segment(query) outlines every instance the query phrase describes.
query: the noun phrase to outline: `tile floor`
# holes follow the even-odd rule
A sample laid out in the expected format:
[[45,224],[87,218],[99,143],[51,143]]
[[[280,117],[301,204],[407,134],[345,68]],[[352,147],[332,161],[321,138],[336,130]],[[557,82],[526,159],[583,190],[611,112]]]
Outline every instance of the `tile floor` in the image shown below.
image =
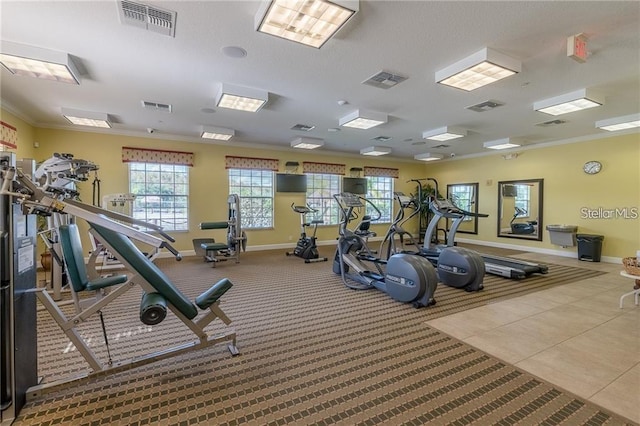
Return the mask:
[[576,267],[596,269],[608,273],[597,277],[504,301],[430,321],[429,325],[464,341],[480,349],[605,408],[640,423],[640,306],[635,306],[633,296],[625,298],[623,310],[619,308],[619,296],[632,290],[633,280],[621,276],[622,265],[606,263],[590,263],[567,258],[530,253],[514,256],[540,263],[564,264]]

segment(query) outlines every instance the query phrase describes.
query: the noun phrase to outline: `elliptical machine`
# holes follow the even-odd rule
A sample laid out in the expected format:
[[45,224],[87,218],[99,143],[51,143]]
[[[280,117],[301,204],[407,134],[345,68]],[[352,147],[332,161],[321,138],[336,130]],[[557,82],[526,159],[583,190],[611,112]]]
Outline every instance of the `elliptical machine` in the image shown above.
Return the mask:
[[514,206],[515,211],[513,217],[510,222],[510,225],[512,234],[517,234],[521,235],[526,234],[531,234],[535,233],[535,229],[534,225],[538,225],[536,221],[518,222],[513,222],[520,216],[526,216],[527,212],[523,209],[517,206]]
[[[318,210],[308,205],[304,206],[296,206],[294,202],[291,205],[292,210],[300,215],[301,221],[301,235],[293,252],[285,252],[286,256],[296,256],[305,260],[305,263],[320,262],[327,261],[327,257],[320,257],[319,254],[316,243],[317,225],[325,222],[322,220],[313,220],[310,222],[305,222],[305,216],[309,213],[316,213]],[[309,236],[306,233],[306,227],[313,225],[313,235]]]
[[[363,238],[355,232],[347,228],[348,223],[355,217],[354,209],[364,208],[367,204],[374,209],[378,219],[381,215],[380,210],[372,203],[359,195],[348,193],[334,194],[341,211],[341,220],[339,226],[339,237],[333,263],[333,272],[340,275],[344,284],[349,288],[357,290],[365,290],[375,288],[386,293],[392,298],[398,301],[410,303],[416,308],[424,307],[435,304],[434,294],[437,286],[437,276],[434,268],[429,261],[421,257],[407,254],[396,254],[385,260],[375,257],[367,246]],[[375,269],[371,270],[367,268],[365,264],[372,264]]]

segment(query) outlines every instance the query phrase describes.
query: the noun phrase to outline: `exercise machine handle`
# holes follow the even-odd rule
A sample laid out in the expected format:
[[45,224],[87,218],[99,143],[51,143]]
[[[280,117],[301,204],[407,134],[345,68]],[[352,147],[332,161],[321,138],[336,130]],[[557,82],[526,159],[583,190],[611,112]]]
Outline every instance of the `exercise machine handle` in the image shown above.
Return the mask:
[[182,259],[182,257],[180,253],[173,247],[169,244],[165,242],[163,242],[160,246],[160,248],[165,248],[175,256],[176,261],[181,261]]
[[170,242],[175,243],[176,240],[172,237],[164,232],[165,231],[159,230],[155,232],[157,232],[165,239],[169,241]]

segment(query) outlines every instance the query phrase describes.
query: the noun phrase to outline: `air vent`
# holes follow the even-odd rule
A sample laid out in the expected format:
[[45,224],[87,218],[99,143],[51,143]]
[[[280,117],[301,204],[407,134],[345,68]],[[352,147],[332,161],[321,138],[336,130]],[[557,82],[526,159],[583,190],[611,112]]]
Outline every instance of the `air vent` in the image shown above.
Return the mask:
[[310,131],[316,127],[314,125],[296,124],[290,129],[298,131],[303,131],[307,132]]
[[385,71],[381,71],[361,83],[364,84],[383,89],[387,89],[393,87],[398,84],[406,80],[408,78],[406,77],[394,74]]
[[451,145],[441,144],[439,145],[434,146],[431,148],[438,149],[443,149],[451,147],[449,146]]
[[168,36],[175,37],[175,32],[176,12],[127,0],[118,1],[120,21],[122,24],[129,25],[155,32]]
[[545,127],[549,127],[563,124],[567,122],[568,121],[557,119],[549,121],[548,121],[541,123],[536,124],[536,126]]
[[478,104],[467,107],[465,108],[476,112],[482,112],[489,111],[496,108],[504,105],[505,104],[495,100],[489,100]]
[[172,106],[169,104],[164,104],[155,102],[145,101],[141,101],[142,105],[143,108],[147,109],[154,110],[171,113],[172,111]]
[[380,142],[384,142],[388,141],[392,139],[392,137],[386,136],[379,136],[371,139]]

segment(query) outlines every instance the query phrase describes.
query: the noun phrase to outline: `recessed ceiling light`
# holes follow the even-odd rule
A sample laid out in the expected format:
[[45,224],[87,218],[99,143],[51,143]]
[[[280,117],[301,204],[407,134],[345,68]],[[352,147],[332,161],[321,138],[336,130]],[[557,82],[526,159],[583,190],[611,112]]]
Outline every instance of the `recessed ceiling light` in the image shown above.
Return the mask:
[[221,127],[203,126],[201,134],[201,138],[205,139],[222,140],[226,141],[231,139],[235,135],[235,131],[232,129],[223,128]]
[[343,117],[339,121],[339,126],[361,129],[369,129],[371,128],[387,122],[387,115],[382,113],[362,110],[357,110]]
[[505,138],[497,140],[491,141],[483,143],[484,148],[499,150],[512,148],[522,146],[511,138]]
[[360,154],[370,156],[380,156],[389,154],[392,152],[391,148],[382,146],[369,146],[371,147],[367,147],[360,150]]
[[301,137],[291,141],[291,145],[293,148],[306,149],[315,149],[324,146],[324,140],[317,138]]
[[216,102],[217,106],[219,107],[251,112],[256,112],[263,107],[268,100],[268,92],[250,88],[226,84],[222,84],[222,88],[217,97]]
[[423,132],[422,138],[426,139],[438,141],[445,141],[449,140],[463,137],[467,134],[466,130],[447,126]]
[[424,153],[422,154],[418,154],[414,156],[414,159],[422,161],[433,161],[440,160],[444,158],[444,156],[440,154]]
[[341,28],[359,9],[359,2],[335,0],[331,1],[319,0],[293,1],[289,0],[273,0],[262,4],[255,17],[255,26],[258,31],[313,47],[319,48]]
[[604,104],[602,97],[598,94],[589,89],[581,89],[576,91],[561,95],[534,103],[534,110],[555,116],[587,109],[600,106]]
[[604,130],[611,131],[615,131],[624,130],[632,128],[640,127],[640,114],[634,114],[630,115],[612,118],[599,121],[595,123],[596,127]]
[[62,108],[62,114],[71,124],[93,127],[106,128],[111,128],[111,124],[107,113],[101,113],[84,111]]
[[485,48],[439,71],[435,75],[435,82],[464,90],[470,91],[520,72],[521,68],[520,62],[508,56],[489,48]]
[[2,41],[0,45],[0,61],[13,75],[32,77],[66,83],[75,84],[80,84],[79,74],[69,54],[6,41]]

